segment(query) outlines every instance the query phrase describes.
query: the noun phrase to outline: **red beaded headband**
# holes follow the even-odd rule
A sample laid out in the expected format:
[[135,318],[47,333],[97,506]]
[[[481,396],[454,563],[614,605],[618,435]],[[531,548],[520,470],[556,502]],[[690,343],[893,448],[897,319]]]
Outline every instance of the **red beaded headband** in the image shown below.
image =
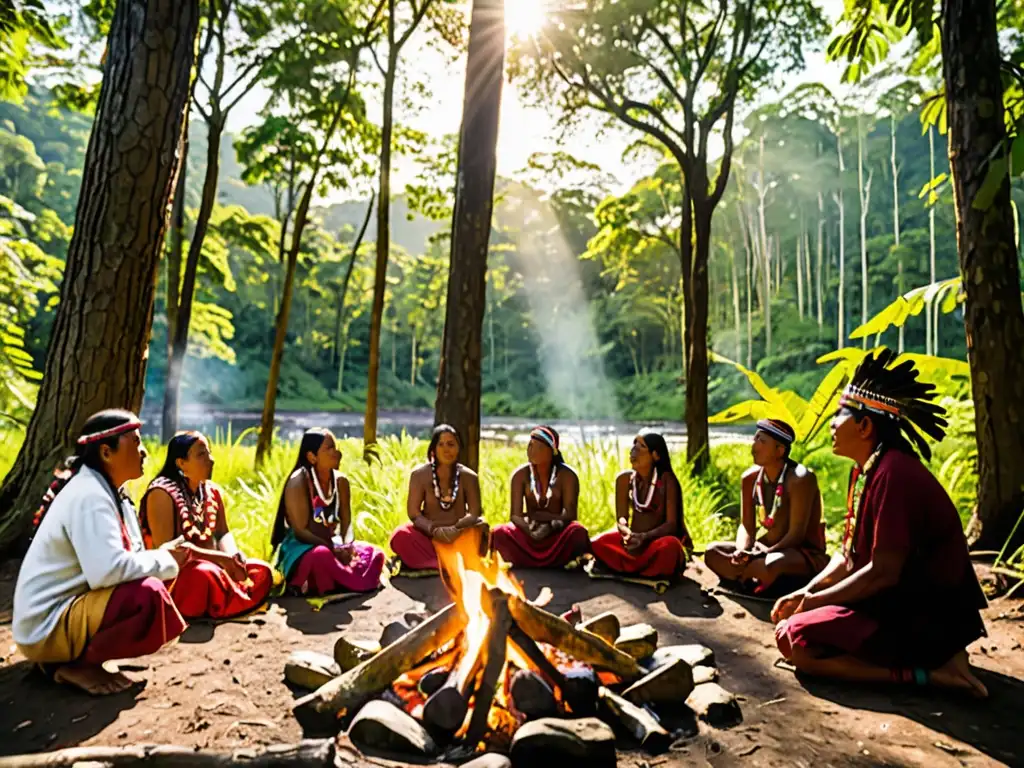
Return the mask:
[[126,423],[102,431],[84,435],[78,438],[77,445],[82,446],[112,437],[131,432],[142,427],[142,422],[137,419],[132,419]]

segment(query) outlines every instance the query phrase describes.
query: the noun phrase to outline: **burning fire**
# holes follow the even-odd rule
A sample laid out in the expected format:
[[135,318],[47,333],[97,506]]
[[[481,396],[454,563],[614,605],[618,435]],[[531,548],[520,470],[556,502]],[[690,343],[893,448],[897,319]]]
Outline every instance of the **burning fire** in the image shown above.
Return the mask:
[[[558,708],[563,714],[567,709],[555,681],[537,664],[533,663],[517,642],[508,633],[509,619],[502,625],[496,621],[497,612],[508,608],[499,604],[511,596],[525,601],[525,593],[498,554],[486,560],[476,550],[474,537],[464,535],[454,543],[436,546],[445,586],[467,619],[462,634],[446,647],[437,650],[427,661],[402,675],[391,687],[408,713],[435,726],[448,723],[455,738],[482,742],[497,748],[508,747],[517,728],[527,718],[516,710],[512,695],[512,678],[518,670],[528,670],[539,676],[551,687]],[[555,647],[545,644],[536,645],[554,668],[579,667],[579,663]],[[487,666],[495,667],[500,659],[502,664],[495,680],[488,680]],[[475,714],[480,705],[488,708],[485,721]],[[423,684],[429,674],[433,683],[425,691]],[[466,742],[469,749],[480,746]],[[490,659],[497,649],[499,658]]]

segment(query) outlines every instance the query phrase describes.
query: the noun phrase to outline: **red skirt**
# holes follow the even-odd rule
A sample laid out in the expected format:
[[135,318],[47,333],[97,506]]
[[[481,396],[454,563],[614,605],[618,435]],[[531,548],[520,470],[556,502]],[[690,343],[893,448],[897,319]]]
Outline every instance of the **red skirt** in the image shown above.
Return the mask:
[[592,539],[591,545],[595,558],[607,568],[615,572],[649,578],[669,578],[683,570],[686,560],[684,549],[680,540],[672,536],[664,536],[650,542],[640,552],[630,552],[625,549],[619,532],[612,531]]
[[438,560],[432,539],[417,529],[410,523],[406,523],[395,530],[390,540],[390,548],[406,567],[412,570],[418,570],[439,569]]
[[169,592],[182,615],[188,618],[208,617],[214,619],[225,619],[248,613],[261,605],[268,596],[273,584],[273,572],[267,564],[254,560],[246,563],[246,570],[253,585],[246,586],[233,580],[221,566],[202,560],[190,560],[181,569]]
[[515,566],[531,568],[561,568],[573,560],[590,551],[589,533],[583,525],[576,521],[572,521],[560,531],[540,541],[535,540],[511,523],[498,526],[492,530],[492,547],[506,561]]
[[96,665],[105,661],[136,658],[154,653],[167,643],[181,635],[187,626],[163,582],[153,576],[145,579],[120,584],[114,590],[107,604],[99,630],[89,641],[82,659],[86,663]]

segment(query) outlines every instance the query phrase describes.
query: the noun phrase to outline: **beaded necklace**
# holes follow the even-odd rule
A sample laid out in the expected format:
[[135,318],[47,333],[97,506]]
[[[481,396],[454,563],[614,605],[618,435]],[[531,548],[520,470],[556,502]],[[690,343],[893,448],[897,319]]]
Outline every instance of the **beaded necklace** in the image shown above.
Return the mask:
[[442,510],[449,510],[456,502],[458,495],[460,483],[460,465],[456,463],[454,469],[454,476],[450,496],[443,496],[441,490],[437,470],[438,465],[436,458],[430,462],[434,495],[438,502]]
[[537,477],[535,472],[534,465],[530,462],[529,469],[530,490],[535,499],[538,509],[547,509],[549,503],[551,498],[556,481],[558,472],[558,465],[553,463],[544,498],[542,503],[540,496]]
[[314,521],[328,528],[333,528],[339,519],[338,512],[338,497],[336,476],[332,469],[331,493],[327,495],[320,486],[316,471],[312,468],[307,468],[307,476],[310,487],[311,504]]
[[634,471],[632,473],[630,483],[632,504],[636,512],[646,512],[650,510],[653,505],[655,492],[658,479],[658,472],[655,466],[645,500],[642,504],[639,499],[638,488],[638,472]]
[[765,474],[764,467],[761,467],[755,481],[754,490],[754,501],[756,510],[762,526],[767,529],[771,529],[775,523],[775,518],[781,507],[784,488],[784,480],[788,464],[784,464],[776,483],[772,508],[769,516],[764,499],[763,485]]
[[188,539],[200,543],[213,542],[219,507],[217,495],[210,489],[205,481],[200,484],[194,495],[185,482],[177,482],[165,477],[158,477],[151,483],[151,487],[163,490],[171,497],[179,517],[181,534]]
[[859,522],[858,513],[863,492],[866,486],[869,474],[877,463],[884,450],[884,445],[880,443],[865,463],[863,469],[856,465],[852,471],[848,490],[847,509],[842,547],[848,568],[852,563],[856,533]]

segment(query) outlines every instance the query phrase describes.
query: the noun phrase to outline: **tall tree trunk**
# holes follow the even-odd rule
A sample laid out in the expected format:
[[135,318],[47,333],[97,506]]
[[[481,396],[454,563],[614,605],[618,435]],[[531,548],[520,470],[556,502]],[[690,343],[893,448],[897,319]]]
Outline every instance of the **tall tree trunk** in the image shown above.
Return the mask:
[[[903,255],[900,249],[901,233],[899,213],[899,166],[897,162],[897,138],[896,133],[897,125],[894,113],[890,118],[890,132],[891,144],[890,163],[893,187],[893,211],[894,245],[897,250],[898,269],[897,278],[897,287],[898,295],[902,296],[905,292]],[[901,323],[898,333],[898,352],[903,354],[905,346],[905,328]]]
[[731,272],[733,316],[734,320],[734,329],[736,338],[735,345],[735,359],[738,361],[742,359],[742,332],[740,302],[740,293],[737,262],[737,254],[735,248],[733,248],[730,262]]
[[[692,304],[692,310],[689,314],[691,325],[689,331],[691,345],[686,383],[686,412],[687,460],[693,463],[695,473],[702,473],[710,463],[708,416],[708,362],[707,343],[708,321],[708,261],[711,238],[711,228],[713,209],[707,202],[694,205],[693,221],[695,240],[692,281],[688,304]],[[697,170],[695,184],[703,184],[699,189],[707,189],[706,175]],[[701,170],[707,167],[706,158],[698,160]]]
[[824,302],[823,291],[823,271],[824,251],[823,246],[826,222],[824,211],[824,201],[822,193],[818,191],[818,212],[819,212],[816,247],[816,267],[815,286],[818,328],[820,333],[823,327],[824,320],[823,307]]
[[445,325],[440,357],[435,422],[454,425],[465,441],[461,459],[474,470],[479,466],[480,402],[481,398],[481,338],[486,295],[487,254],[492,222],[494,180],[496,172],[496,149],[502,93],[504,53],[504,0],[474,0],[471,20],[463,117],[459,147],[455,207],[453,217]]
[[182,257],[185,231],[185,216],[188,145],[188,121],[187,116],[179,149],[180,162],[178,176],[173,199],[171,233],[166,272],[166,307],[168,368],[173,352],[173,344],[180,290]]
[[746,306],[747,359],[747,367],[750,368],[752,364],[752,326],[751,322],[752,306],[752,287],[751,282],[752,256],[751,241],[754,235],[749,229],[744,215],[745,201],[741,196],[736,208],[739,227],[743,242],[745,262],[744,263]]
[[[999,550],[1009,537],[1024,504],[1024,432],[1021,421],[1024,410],[1024,355],[1007,353],[1024,347],[1024,310],[1021,305],[1020,274],[1015,244],[1009,179],[1004,175],[991,206],[982,211],[972,206],[986,178],[985,168],[996,158],[1006,159],[1006,135],[1000,75],[1000,57],[994,0],[942,0],[942,25],[943,70],[948,108],[949,150],[956,207],[958,252],[965,293],[965,328],[975,410],[979,478],[978,499],[970,530],[978,548]],[[1012,552],[1024,539],[1024,531],[1019,528],[1008,550]]]
[[[935,204],[929,200],[929,267],[930,283],[934,284],[937,280],[936,258],[935,221]],[[932,308],[926,306],[925,310],[926,318],[926,353],[933,355],[938,355],[938,336],[937,331],[938,315],[934,312],[934,321]],[[928,127],[929,144],[930,181],[935,178],[935,169],[934,126]]]
[[417,368],[417,342],[418,328],[413,325],[412,330],[410,364],[410,385],[415,387]]
[[393,106],[398,54],[394,38],[395,13],[394,0],[390,0],[389,35],[390,42],[387,66],[385,74],[381,142],[381,163],[378,194],[375,278],[371,317],[366,408],[364,419],[364,452],[377,443],[377,430],[381,333],[383,320],[386,280],[390,243],[390,181],[392,156]]
[[350,321],[346,319],[342,329],[340,351],[338,362],[337,373],[336,392],[339,397],[344,393],[343,385],[346,356],[348,346]]
[[766,225],[765,205],[767,190],[765,186],[764,161],[764,138],[762,134],[759,143],[759,182],[758,186],[759,206],[759,227],[761,243],[761,253],[763,265],[764,289],[763,306],[766,342],[765,355],[769,357],[772,353],[771,288],[771,264],[770,245],[768,239]]
[[23,535],[58,462],[73,444],[84,421],[96,411],[115,406],[138,411],[142,402],[158,268],[168,220],[168,209],[180,161],[178,152],[183,132],[199,13],[198,0],[119,0],[111,22],[100,97],[85,160],[75,226],[68,250],[60,296],[37,402],[20,451],[0,491],[0,550],[10,549]]
[[796,276],[797,286],[798,314],[801,321],[804,319],[804,292],[803,269],[802,247],[803,239],[803,213],[801,210],[800,217],[800,223],[797,241],[796,256]]
[[[871,188],[873,169],[869,169],[866,180],[864,176],[864,138],[860,118],[858,118],[858,192],[860,204],[860,234],[861,268],[861,296],[862,302],[861,325],[866,324],[869,316],[869,284],[867,242],[867,217],[869,212]],[[867,344],[867,337],[863,336],[862,345],[866,350]]]
[[[339,291],[336,318],[336,327],[335,334],[336,344],[334,361],[335,365],[340,362],[341,354],[339,343],[341,326],[344,315],[344,305],[347,295],[348,288],[355,263],[373,212],[376,193],[372,192],[361,227],[352,246],[348,265]],[[340,395],[340,383],[339,390]]]
[[187,349],[188,335],[192,312],[198,263],[216,201],[219,173],[220,146],[224,125],[217,107],[212,105],[212,119],[208,121],[208,138],[206,168],[201,202],[185,266],[176,318],[172,348],[165,386],[162,420],[162,433],[164,442],[168,442],[177,430],[181,378]]

